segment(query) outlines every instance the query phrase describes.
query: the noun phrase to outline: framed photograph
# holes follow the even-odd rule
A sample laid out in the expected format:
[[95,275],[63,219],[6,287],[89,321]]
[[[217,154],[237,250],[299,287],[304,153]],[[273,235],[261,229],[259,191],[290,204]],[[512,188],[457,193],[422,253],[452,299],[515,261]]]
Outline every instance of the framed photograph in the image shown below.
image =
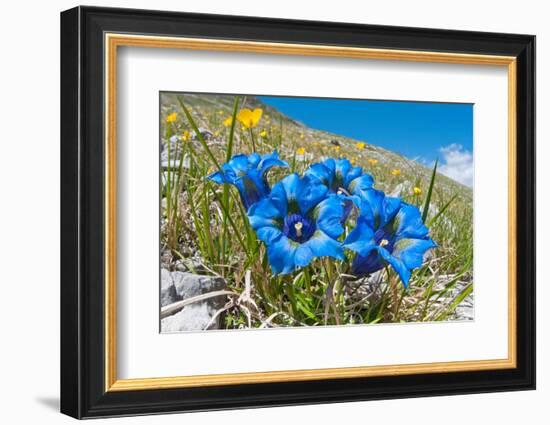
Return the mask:
[[61,412],[79,418],[535,389],[535,36],[86,7],[78,7],[61,13],[61,189],[62,193],[61,370]]

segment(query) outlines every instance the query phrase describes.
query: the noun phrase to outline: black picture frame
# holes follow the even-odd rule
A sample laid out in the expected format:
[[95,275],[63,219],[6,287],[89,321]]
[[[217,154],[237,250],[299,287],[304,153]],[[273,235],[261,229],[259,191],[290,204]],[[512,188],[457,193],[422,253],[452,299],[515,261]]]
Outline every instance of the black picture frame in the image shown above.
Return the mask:
[[[91,7],[77,7],[61,13],[61,413],[80,418],[306,404],[535,389],[535,37],[530,35],[504,34],[321,22]],[[290,43],[513,56],[517,58],[517,309],[517,367],[512,369],[288,382],[132,391],[105,392],[104,296],[105,245],[104,236],[104,119],[104,32],[130,33]]]

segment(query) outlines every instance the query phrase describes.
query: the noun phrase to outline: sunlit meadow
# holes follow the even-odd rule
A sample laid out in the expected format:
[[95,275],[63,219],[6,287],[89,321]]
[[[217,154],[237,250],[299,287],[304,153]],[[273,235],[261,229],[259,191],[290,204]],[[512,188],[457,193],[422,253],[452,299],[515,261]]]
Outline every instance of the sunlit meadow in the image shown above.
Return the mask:
[[428,167],[363,140],[357,140],[309,128],[251,96],[161,93],[160,131],[161,135],[161,267],[166,275],[173,273],[199,286],[210,279],[219,283],[185,293],[164,284],[162,290],[172,291],[161,306],[161,320],[166,321],[190,307],[203,306],[207,316],[199,325],[161,328],[165,330],[231,329],[442,321],[473,319],[473,218],[472,190],[438,173],[436,162]]

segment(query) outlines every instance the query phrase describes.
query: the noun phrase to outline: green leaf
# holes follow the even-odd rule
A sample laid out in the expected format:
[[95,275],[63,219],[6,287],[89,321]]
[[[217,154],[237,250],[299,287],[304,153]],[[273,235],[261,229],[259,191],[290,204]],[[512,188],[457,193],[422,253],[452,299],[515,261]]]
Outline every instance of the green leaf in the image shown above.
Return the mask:
[[233,145],[234,139],[234,133],[236,121],[236,119],[239,103],[239,97],[237,96],[236,95],[233,108],[232,119],[228,141],[226,157],[226,162],[229,162],[232,156]]
[[428,225],[429,228],[433,223],[435,223],[440,216],[445,212],[450,205],[458,196],[458,194],[455,194],[441,209],[429,222]]
[[314,313],[309,310],[302,302],[298,301],[297,304],[297,308],[301,311],[308,317],[313,320],[317,322],[318,321],[317,318]]
[[472,293],[473,289],[473,283],[470,283],[469,285],[464,288],[447,308],[445,312],[438,316],[435,320],[439,321],[440,320],[444,320],[450,313],[454,312],[456,308],[466,297]]
[[438,163],[438,159],[436,159],[434,167],[432,173],[428,191],[426,197],[423,210],[422,217],[422,221],[425,222],[426,220],[429,209],[433,188],[435,180],[437,167]]

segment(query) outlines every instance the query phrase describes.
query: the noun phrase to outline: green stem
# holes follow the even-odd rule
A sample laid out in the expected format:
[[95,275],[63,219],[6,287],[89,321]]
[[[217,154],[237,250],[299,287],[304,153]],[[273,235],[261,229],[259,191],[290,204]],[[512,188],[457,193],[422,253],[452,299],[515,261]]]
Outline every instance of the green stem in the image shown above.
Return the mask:
[[252,128],[249,128],[250,135],[251,139],[253,152],[256,152],[256,146]]
[[298,316],[298,310],[293,285],[292,286],[292,281],[288,282],[288,281],[284,283],[284,285],[285,289],[291,304],[291,308],[293,313],[293,315],[296,319]]
[[308,294],[308,296],[312,297],[311,284],[311,280],[310,267],[308,266],[304,268],[304,279],[306,287],[306,290]]

